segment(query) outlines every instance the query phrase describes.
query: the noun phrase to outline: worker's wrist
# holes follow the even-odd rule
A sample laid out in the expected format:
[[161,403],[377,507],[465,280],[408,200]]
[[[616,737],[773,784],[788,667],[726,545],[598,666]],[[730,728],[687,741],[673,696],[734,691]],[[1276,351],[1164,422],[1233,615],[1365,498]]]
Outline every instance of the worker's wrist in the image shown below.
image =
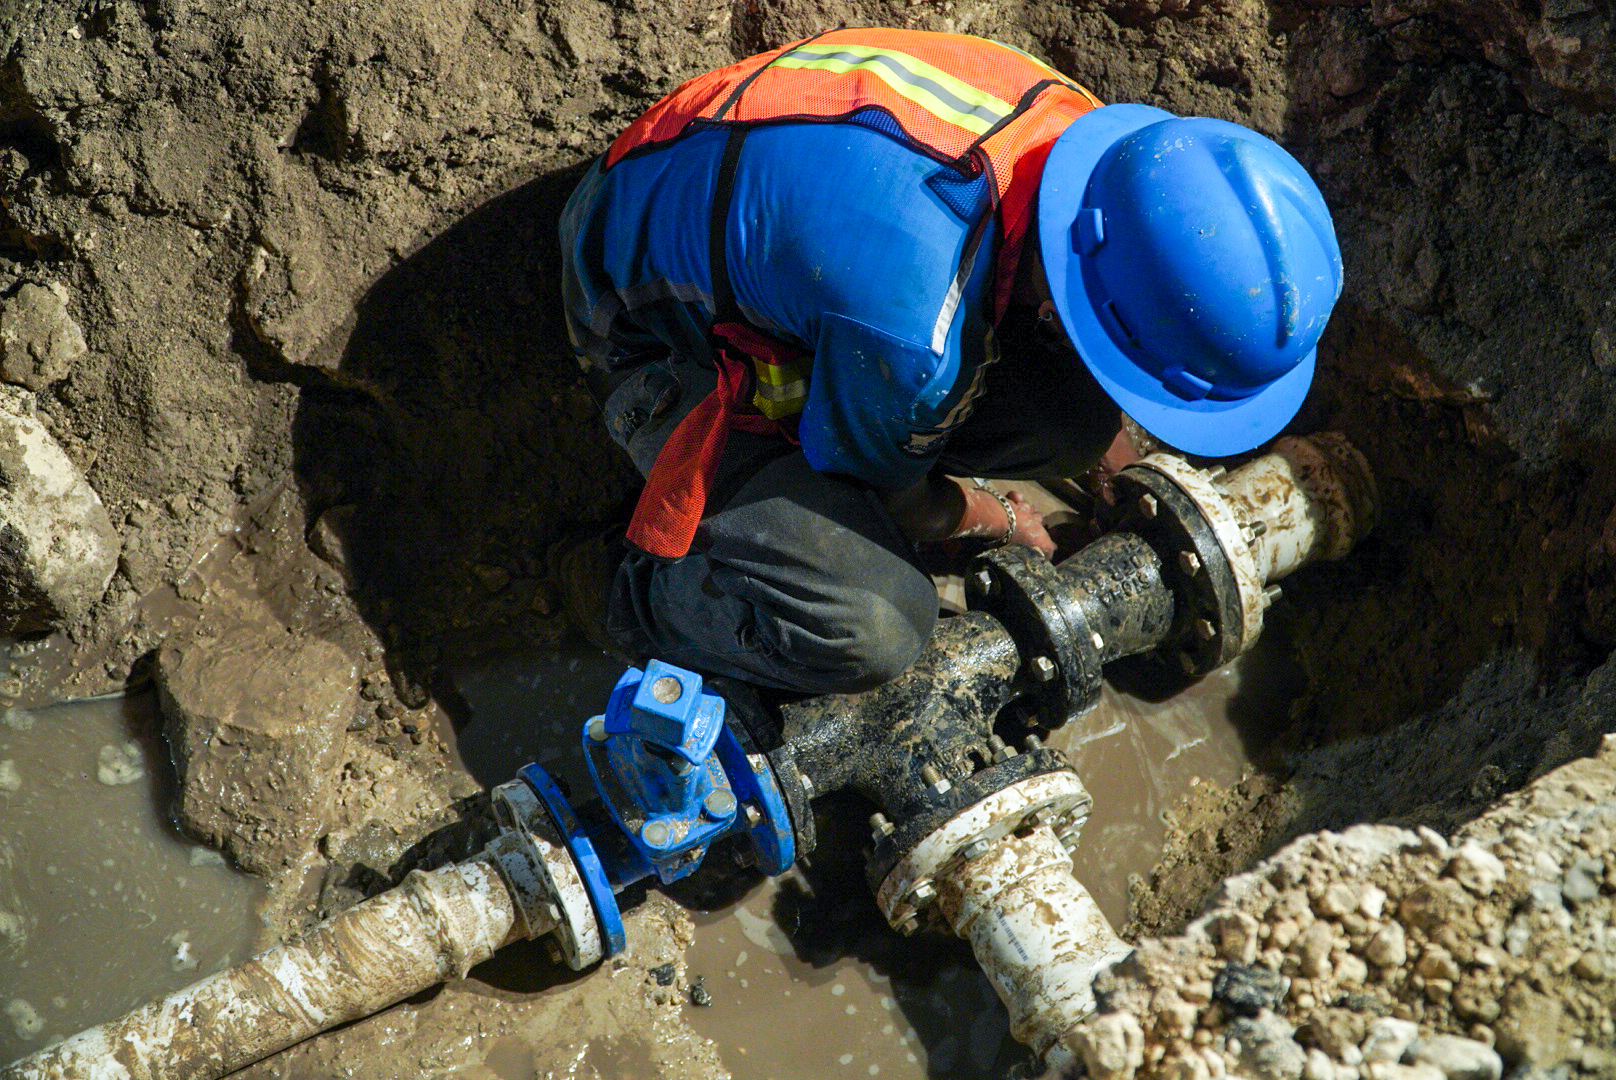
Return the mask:
[[1014,509],[1009,502],[990,489],[962,486],[965,508],[959,523],[950,535],[949,539],[969,539],[985,541],[989,543],[1003,543],[1014,533]]

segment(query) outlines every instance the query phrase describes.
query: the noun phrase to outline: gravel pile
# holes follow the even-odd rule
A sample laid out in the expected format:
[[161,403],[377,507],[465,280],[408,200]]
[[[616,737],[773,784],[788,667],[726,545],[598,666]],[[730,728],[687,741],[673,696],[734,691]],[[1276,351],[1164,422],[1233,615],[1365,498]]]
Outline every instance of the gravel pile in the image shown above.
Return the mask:
[[1302,837],[1248,873],[1230,880],[1183,936],[1145,941],[1135,955],[1096,981],[1102,1011],[1075,1033],[1087,1070],[1097,1080],[1161,1077],[1171,1080],[1214,1080],[1225,1075],[1277,1080],[1488,1080],[1616,1075],[1616,812],[1616,736],[1607,736],[1599,756],[1576,761],[1541,779],[1449,838],[1430,830],[1367,825]]

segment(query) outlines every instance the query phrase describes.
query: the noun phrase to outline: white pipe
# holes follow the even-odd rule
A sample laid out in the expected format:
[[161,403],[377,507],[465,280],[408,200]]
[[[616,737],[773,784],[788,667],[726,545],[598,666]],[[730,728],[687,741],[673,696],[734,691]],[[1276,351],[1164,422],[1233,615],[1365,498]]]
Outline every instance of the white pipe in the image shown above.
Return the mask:
[[1133,949],[1117,935],[1087,890],[1072,875],[1072,860],[1050,827],[1042,824],[1020,834],[1009,835],[972,860],[957,862],[936,877],[938,906],[958,935],[971,943],[974,954],[1008,1010],[1013,1036],[1053,1062],[1061,1058],[1064,1038],[1076,1024],[1095,1010],[1091,981],[1099,970],[1127,956]]
[[214,1080],[338,1024],[365,1017],[448,978],[460,977],[507,942],[521,936],[511,893],[486,855],[432,872],[414,871],[399,886],[327,919],[296,940],[285,943],[104,1025],[87,1030],[0,1069],[1,1080]]

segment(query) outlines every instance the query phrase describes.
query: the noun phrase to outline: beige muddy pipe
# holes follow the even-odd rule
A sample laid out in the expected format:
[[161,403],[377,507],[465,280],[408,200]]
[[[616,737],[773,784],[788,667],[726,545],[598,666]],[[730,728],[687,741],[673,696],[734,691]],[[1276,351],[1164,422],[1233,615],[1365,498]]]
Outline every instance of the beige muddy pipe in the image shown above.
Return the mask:
[[414,871],[400,885],[318,924],[300,939],[277,946],[109,1023],[87,1030],[0,1069],[2,1080],[194,1080],[224,1076],[331,1027],[367,1016],[449,978],[461,976],[510,941],[530,934],[499,871],[486,855],[432,872]]

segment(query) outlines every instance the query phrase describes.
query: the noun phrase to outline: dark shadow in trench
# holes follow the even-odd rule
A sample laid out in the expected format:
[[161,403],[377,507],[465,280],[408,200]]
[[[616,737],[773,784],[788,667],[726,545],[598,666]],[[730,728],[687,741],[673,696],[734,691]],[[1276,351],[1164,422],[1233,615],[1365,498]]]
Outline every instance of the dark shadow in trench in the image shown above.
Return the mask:
[[583,166],[545,173],[476,207],[385,273],[358,302],[356,319],[345,340],[329,344],[335,367],[325,378],[304,382],[294,427],[295,468],[312,530],[337,538],[358,610],[384,642],[389,673],[401,701],[415,707],[435,696],[458,726],[465,718],[464,705],[445,674],[455,659],[493,648],[548,639],[557,623],[545,580],[545,550],[552,541],[582,523],[620,518],[637,481],[627,461],[609,442],[568,347],[561,312],[557,220]]

